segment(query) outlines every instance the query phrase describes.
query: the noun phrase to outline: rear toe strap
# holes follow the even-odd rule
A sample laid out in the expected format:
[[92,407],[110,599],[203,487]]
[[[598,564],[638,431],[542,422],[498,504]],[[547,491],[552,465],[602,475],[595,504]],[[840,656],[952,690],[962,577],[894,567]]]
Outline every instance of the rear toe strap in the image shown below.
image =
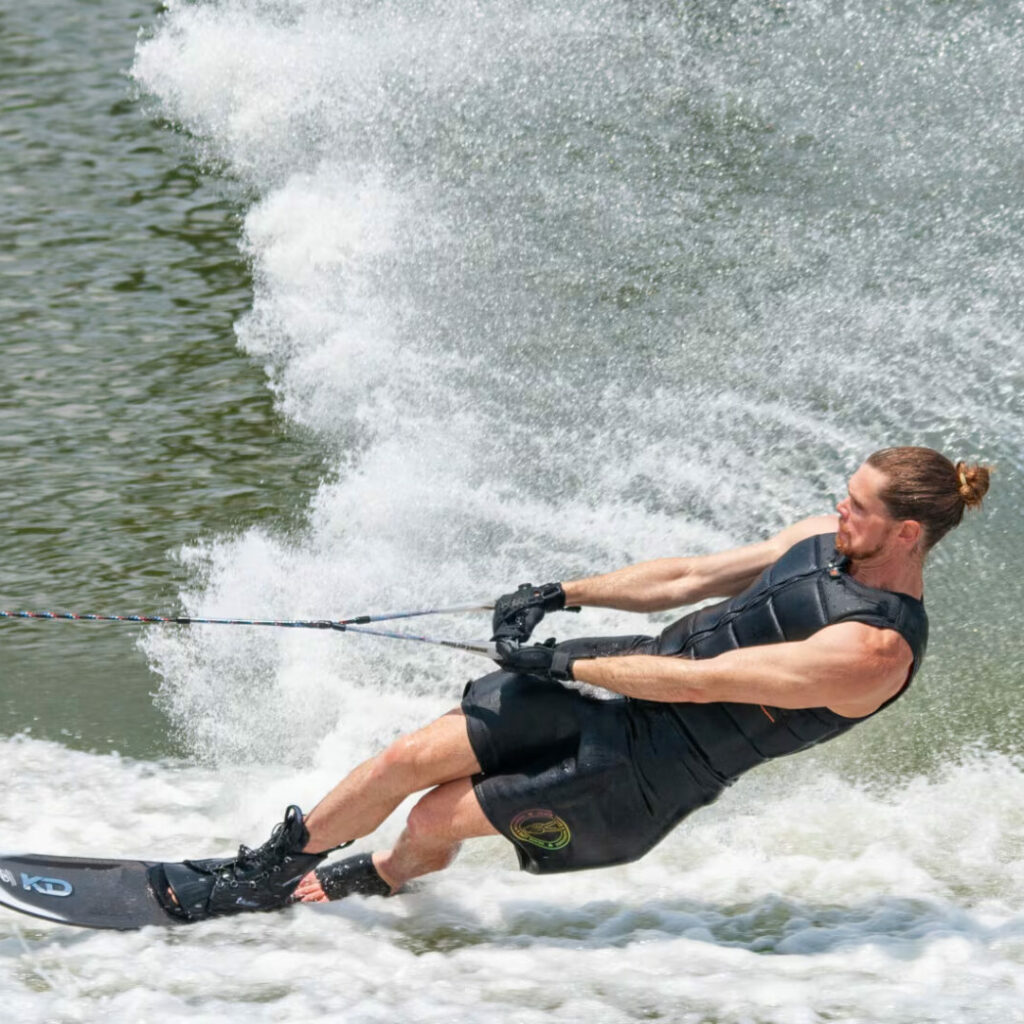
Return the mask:
[[371,854],[367,853],[350,857],[336,863],[316,868],[315,873],[325,894],[329,900],[335,900],[351,895],[368,895],[391,896],[391,886],[378,873],[374,867]]

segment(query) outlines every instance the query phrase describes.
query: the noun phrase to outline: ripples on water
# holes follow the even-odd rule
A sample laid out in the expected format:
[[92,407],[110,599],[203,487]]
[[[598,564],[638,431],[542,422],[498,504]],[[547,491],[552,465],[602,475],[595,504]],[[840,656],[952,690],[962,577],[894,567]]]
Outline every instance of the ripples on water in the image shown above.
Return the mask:
[[[151,15],[122,4],[67,4],[58,12],[21,8],[0,14],[0,163],[4,171],[0,202],[0,285],[2,289],[0,439],[5,526],[0,542],[4,570],[0,606],[145,613],[174,607],[181,571],[168,556],[182,543],[206,534],[294,515],[322,468],[316,442],[293,440],[273,413],[259,368],[237,356],[232,323],[252,303],[248,271],[237,250],[238,216],[223,187],[200,171],[168,127],[142,117],[125,75],[136,31]],[[6,683],[0,700],[0,727],[9,733],[24,728],[84,745],[146,753],[166,749],[167,723],[151,707],[152,680],[127,628],[37,629],[4,625]]]

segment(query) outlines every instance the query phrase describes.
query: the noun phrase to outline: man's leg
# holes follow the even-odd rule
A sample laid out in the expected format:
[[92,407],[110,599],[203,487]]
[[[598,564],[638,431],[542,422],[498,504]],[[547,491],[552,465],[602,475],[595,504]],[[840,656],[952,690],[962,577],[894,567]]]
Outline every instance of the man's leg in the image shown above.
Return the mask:
[[291,898],[297,881],[323,859],[325,852],[343,842],[360,837],[375,829],[405,797],[417,791],[477,773],[479,766],[468,739],[465,716],[456,709],[426,727],[394,742],[388,749],[360,765],[328,794],[305,821],[297,807],[290,807],[268,841],[254,851],[242,846],[236,858],[162,864],[154,866],[151,882],[170,913],[195,921],[214,915],[281,906]]
[[418,791],[470,776],[480,771],[480,766],[469,742],[465,717],[460,709],[455,709],[422,729],[398,739],[384,751],[361,764],[340,782],[304,819],[310,838],[304,849],[310,852],[329,850],[349,840],[357,839],[375,830],[406,797]]
[[[377,851],[372,855],[372,865],[380,877],[395,892],[411,879],[445,868],[455,859],[463,840],[474,837],[499,834],[483,813],[469,778],[462,778],[438,786],[420,800],[410,814],[405,827],[393,849]],[[295,891],[296,898],[305,902],[323,902],[328,900],[317,874],[332,871],[330,865],[306,875]]]

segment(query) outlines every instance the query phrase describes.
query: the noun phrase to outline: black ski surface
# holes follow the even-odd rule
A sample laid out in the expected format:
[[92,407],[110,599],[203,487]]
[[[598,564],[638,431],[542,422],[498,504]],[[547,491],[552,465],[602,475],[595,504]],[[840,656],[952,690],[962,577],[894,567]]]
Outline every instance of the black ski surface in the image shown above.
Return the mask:
[[98,929],[133,930],[149,925],[166,926],[180,922],[160,906],[149,880],[149,871],[157,862],[126,860],[64,857],[28,854],[0,854],[0,906],[25,914],[70,925]]

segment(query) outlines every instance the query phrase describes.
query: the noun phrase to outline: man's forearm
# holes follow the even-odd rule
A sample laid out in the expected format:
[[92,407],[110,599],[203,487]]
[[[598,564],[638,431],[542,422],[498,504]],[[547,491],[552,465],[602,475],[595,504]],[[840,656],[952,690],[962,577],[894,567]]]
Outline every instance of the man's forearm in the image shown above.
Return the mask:
[[677,607],[700,599],[692,569],[692,560],[685,558],[666,558],[632,565],[606,574],[563,583],[567,605],[582,605],[613,608],[638,612],[652,612]]
[[574,680],[595,685],[619,694],[643,700],[674,702],[695,701],[698,697],[697,690],[689,684],[697,680],[687,680],[698,663],[685,659],[652,655],[628,655],[621,656],[575,660],[571,668]]
[[[640,612],[654,612],[691,604],[709,597],[726,597],[739,593],[781,554],[777,538],[711,555],[660,559],[636,564],[604,575],[563,583],[567,603],[615,608]],[[813,520],[801,525],[805,530],[820,522]]]

